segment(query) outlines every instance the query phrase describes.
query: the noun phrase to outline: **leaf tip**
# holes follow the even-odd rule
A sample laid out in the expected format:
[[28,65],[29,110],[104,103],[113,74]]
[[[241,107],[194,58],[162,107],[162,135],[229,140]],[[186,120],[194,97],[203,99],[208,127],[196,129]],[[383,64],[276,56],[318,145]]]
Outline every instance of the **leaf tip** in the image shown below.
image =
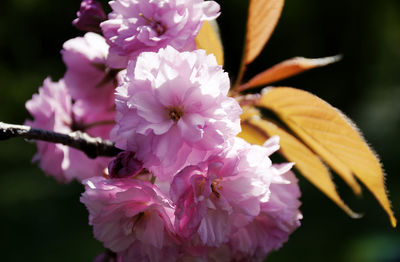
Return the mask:
[[397,226],[397,221],[395,217],[393,216],[395,215],[390,215],[390,221],[393,228],[396,228]]
[[354,182],[350,184],[350,186],[354,194],[358,197],[362,197],[362,189],[359,183],[355,180],[354,181]]
[[347,211],[349,212],[346,211],[346,212],[351,218],[356,219],[360,219],[365,215],[361,213],[357,213],[351,210]]
[[320,58],[315,59],[316,63],[322,66],[323,66],[338,62],[343,59],[343,55],[342,54],[338,54],[338,55],[328,57]]
[[340,199],[339,198],[339,202],[335,201],[342,210],[348,215],[352,218],[355,219],[359,219],[363,217],[364,215],[363,213],[359,213],[355,212]]

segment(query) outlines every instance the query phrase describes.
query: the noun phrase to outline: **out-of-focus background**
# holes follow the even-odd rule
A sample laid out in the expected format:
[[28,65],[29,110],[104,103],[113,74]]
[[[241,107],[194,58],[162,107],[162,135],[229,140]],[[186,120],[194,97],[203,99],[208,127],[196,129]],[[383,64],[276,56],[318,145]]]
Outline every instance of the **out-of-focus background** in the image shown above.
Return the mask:
[[[400,213],[400,144],[398,138],[400,131],[400,0],[373,1],[359,0],[322,1],[318,0],[287,0],[279,23],[271,39],[261,55],[249,68],[247,78],[278,62],[295,56],[318,57],[342,54],[344,58],[340,63],[317,69],[278,83],[275,85],[291,86],[310,91],[342,110],[360,127],[366,138],[380,156],[387,174],[386,180],[395,213]],[[0,261],[86,261],[90,261],[103,249],[101,244],[92,238],[92,232],[87,223],[88,214],[78,198],[83,189],[77,182],[67,185],[57,184],[54,179],[45,176],[31,160],[36,150],[34,144],[18,139],[0,142],[0,232]],[[63,76],[65,68],[62,62],[60,52],[62,45],[66,40],[84,34],[70,25],[80,4],[80,0],[61,1],[41,0],[1,0],[0,5],[0,121],[21,124],[29,117],[24,107],[25,100],[29,100],[48,75],[55,81]],[[268,261],[324,261],[379,262],[400,261],[400,235],[397,229],[391,228],[388,218],[371,194],[364,188],[364,198],[356,198],[338,177],[333,176],[341,195],[353,209],[364,214],[363,219],[355,220],[350,218],[307,181],[299,176],[303,204],[301,208],[304,216],[301,226],[290,238],[283,248],[269,256]],[[248,0],[220,0],[222,14],[219,19],[225,50],[226,69],[233,77],[236,73],[240,57]]]

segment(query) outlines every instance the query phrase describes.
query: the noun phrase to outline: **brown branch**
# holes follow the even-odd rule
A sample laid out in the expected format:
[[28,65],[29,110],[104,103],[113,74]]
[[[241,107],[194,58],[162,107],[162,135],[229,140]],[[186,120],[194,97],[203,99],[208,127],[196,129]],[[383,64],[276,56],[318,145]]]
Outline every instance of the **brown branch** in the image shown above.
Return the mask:
[[38,140],[55,143],[60,143],[64,145],[69,146],[82,151],[90,158],[95,158],[99,156],[103,156],[112,157],[117,155],[121,150],[115,147],[113,142],[109,140],[104,140],[100,138],[94,138],[85,133],[78,131],[73,132],[69,134],[64,134],[42,129],[29,127],[24,125],[16,125],[0,122],[0,140],[6,140],[15,137],[19,137],[29,139]]

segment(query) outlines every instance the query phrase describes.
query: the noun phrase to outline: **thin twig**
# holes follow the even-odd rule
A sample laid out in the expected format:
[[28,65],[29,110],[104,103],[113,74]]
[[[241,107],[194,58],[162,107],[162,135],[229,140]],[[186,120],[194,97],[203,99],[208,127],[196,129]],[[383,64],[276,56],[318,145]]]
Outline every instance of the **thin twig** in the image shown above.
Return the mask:
[[24,125],[16,125],[0,122],[0,140],[4,140],[16,137],[19,137],[29,139],[38,140],[55,143],[60,143],[64,145],[69,146],[82,151],[90,158],[95,158],[99,156],[107,156],[109,157],[116,156],[121,150],[115,147],[113,142],[109,140],[104,140],[100,138],[94,138],[85,133],[78,131],[73,132],[68,134],[64,134],[42,129],[29,127]]

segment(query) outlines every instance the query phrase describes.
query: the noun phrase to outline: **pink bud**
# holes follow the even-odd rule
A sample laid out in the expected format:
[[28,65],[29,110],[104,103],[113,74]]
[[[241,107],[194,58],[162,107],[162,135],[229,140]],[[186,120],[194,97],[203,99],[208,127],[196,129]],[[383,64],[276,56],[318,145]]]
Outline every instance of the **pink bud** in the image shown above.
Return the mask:
[[106,20],[106,15],[101,5],[102,4],[95,0],[82,0],[81,4],[80,9],[77,13],[78,18],[73,21],[73,25],[78,29],[83,31],[96,32],[101,32],[100,23]]
[[122,178],[132,176],[134,176],[140,173],[143,169],[143,163],[135,158],[135,152],[124,151],[120,153],[119,153],[115,159],[109,163],[109,164],[108,168],[110,177],[115,178]]

